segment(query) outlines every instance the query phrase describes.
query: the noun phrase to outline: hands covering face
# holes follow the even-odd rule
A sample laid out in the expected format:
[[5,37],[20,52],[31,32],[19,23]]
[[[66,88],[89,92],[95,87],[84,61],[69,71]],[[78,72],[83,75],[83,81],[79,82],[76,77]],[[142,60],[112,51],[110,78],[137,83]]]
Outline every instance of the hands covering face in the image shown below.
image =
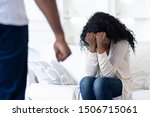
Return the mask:
[[85,40],[89,45],[89,50],[92,52],[96,52],[97,45],[96,42],[96,34],[92,33],[87,33],[85,39]]
[[109,47],[109,44],[110,42],[106,36],[106,33],[105,32],[101,32],[95,33],[97,34],[90,32],[92,33],[87,33],[85,39],[86,41],[89,45],[89,51],[93,52],[97,52],[98,51],[100,53],[104,53],[102,52],[108,51]]

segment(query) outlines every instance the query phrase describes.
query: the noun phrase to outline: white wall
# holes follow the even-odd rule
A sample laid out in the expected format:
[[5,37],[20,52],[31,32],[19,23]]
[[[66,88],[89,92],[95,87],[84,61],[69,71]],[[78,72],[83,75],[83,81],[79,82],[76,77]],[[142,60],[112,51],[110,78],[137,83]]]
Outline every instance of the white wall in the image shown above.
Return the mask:
[[[81,31],[87,20],[89,16],[91,16],[93,12],[100,11],[108,12],[111,14],[121,19],[122,22],[125,23],[128,28],[134,31],[137,41],[143,41],[145,42],[150,41],[149,36],[150,38],[150,15],[148,10],[150,10],[150,1],[148,0],[142,0],[142,2],[139,0],[57,0],[57,2],[61,19],[62,25],[64,29],[66,37],[67,42],[70,44],[78,44],[79,46],[80,35]],[[52,51],[53,53],[53,48],[49,48],[53,43],[55,39],[52,31],[47,22],[45,18],[34,2],[34,0],[25,0],[27,12],[29,19],[30,23],[29,24],[29,47],[35,48],[43,54],[48,56]]]
[[129,28],[133,30],[136,36],[137,41],[147,42],[148,40],[150,43],[150,38],[149,40],[150,34],[150,28],[149,30],[150,24],[150,12],[149,14],[150,8],[150,0],[116,0],[117,2],[116,10],[116,14]]
[[[41,52],[42,54],[49,49],[51,48],[49,48],[54,42],[55,38],[50,26],[49,25],[45,17],[39,9],[34,1],[35,0],[25,0],[25,2],[27,13],[29,20],[29,47],[33,48]],[[61,8],[62,6],[62,2],[60,2],[57,4],[59,9],[63,9]],[[62,11],[59,11],[60,15],[62,15]]]

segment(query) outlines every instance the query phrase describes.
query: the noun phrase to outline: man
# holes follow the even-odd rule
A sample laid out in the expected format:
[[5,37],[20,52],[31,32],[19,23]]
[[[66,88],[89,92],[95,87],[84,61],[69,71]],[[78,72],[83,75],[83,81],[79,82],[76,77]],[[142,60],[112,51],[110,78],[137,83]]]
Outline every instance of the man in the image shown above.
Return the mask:
[[[25,8],[24,4],[24,0],[0,0],[0,99],[3,100],[23,100],[25,95],[26,80],[27,70],[27,64],[28,44],[28,20],[26,16]],[[55,35],[56,39],[56,40],[54,44],[54,48],[56,55],[57,60],[60,61],[64,61],[71,53],[71,52],[66,42],[64,37],[64,33],[62,29],[59,17],[58,11],[55,0],[35,0],[35,1],[45,16],[53,31]]]

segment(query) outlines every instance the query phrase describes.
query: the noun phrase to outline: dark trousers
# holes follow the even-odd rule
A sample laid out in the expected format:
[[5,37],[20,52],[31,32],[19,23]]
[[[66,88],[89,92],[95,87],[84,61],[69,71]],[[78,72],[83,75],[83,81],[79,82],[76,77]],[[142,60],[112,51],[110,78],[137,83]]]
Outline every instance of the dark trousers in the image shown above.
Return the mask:
[[25,96],[26,81],[27,71],[27,64],[28,46],[28,26],[20,26],[4,25],[0,24],[0,100],[24,100]]
[[122,93],[122,83],[120,79],[113,77],[114,78],[106,77],[100,77],[98,78],[90,76],[86,76],[88,77],[85,77],[81,80],[80,85],[81,97],[82,95],[83,100],[111,100],[115,97],[117,97],[121,95]]

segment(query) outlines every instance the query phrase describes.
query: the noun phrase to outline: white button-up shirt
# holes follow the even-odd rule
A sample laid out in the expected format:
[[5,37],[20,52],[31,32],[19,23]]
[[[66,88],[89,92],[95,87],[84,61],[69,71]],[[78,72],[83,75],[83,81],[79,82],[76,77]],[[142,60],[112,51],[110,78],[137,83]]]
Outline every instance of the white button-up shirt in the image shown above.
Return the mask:
[[20,26],[29,24],[28,23],[28,20],[26,14],[24,2],[24,0],[0,0],[0,24],[5,24],[16,25]]

